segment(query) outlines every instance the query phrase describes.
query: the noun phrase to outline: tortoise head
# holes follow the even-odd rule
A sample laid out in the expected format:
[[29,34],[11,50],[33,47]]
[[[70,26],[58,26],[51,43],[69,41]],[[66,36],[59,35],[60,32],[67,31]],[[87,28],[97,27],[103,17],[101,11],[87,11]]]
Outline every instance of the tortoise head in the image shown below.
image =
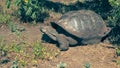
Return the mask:
[[49,36],[49,37],[55,41],[56,41],[56,37],[58,34],[54,28],[53,29],[50,25],[48,26],[40,26],[40,31],[45,34]]

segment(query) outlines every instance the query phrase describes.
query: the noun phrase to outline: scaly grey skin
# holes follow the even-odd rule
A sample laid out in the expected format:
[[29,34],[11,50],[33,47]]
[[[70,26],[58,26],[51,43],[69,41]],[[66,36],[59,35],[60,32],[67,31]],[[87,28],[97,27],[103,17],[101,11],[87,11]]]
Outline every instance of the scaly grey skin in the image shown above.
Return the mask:
[[47,35],[53,40],[58,42],[59,47],[61,51],[65,51],[69,49],[69,45],[74,45],[78,43],[78,42],[70,37],[65,36],[64,34],[58,34],[58,33],[55,29],[50,26],[41,26],[40,29],[40,31]]

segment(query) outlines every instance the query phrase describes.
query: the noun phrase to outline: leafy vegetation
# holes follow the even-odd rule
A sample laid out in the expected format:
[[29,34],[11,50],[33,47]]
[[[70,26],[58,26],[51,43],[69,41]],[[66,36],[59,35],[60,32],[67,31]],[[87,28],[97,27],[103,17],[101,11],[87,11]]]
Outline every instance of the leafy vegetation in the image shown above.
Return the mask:
[[[117,47],[116,50],[116,56],[119,58],[120,56],[120,47]],[[120,59],[118,59],[116,61],[117,65],[120,65]]]
[[7,49],[4,47],[6,47],[6,43],[3,36],[0,36],[0,56],[6,56]]
[[10,20],[10,15],[8,15],[0,13],[0,24],[4,23],[5,24],[9,22]]
[[115,45],[119,46],[120,44],[120,1],[118,0],[109,0],[110,5],[113,7],[108,16],[108,23],[111,28],[112,26],[112,29],[110,33],[108,34],[110,35],[109,38],[110,42],[114,45]]
[[45,57],[45,52],[46,48],[40,45],[42,44],[39,42],[38,42],[34,44],[33,45],[34,49],[33,47],[35,58],[38,57],[36,58],[44,59]]
[[120,1],[118,0],[109,0],[110,5],[114,8],[110,11],[110,16],[108,16],[109,26],[114,26],[118,25],[120,21],[119,22],[120,16]]
[[3,11],[3,8],[0,4],[0,24],[5,24],[9,23],[10,19],[11,21],[10,17],[11,17],[8,13],[7,15],[4,9]]
[[16,61],[15,60],[10,68],[20,68],[18,66],[18,62]]
[[109,0],[109,2],[111,5],[112,6],[120,6],[120,1],[118,0]]
[[[23,67],[27,65],[28,63],[32,63],[36,64],[34,63],[38,64],[37,63],[36,59],[46,60],[50,60],[53,59],[57,54],[58,56],[58,52],[53,52],[51,51],[47,48],[40,43],[42,42],[34,42],[30,44],[25,42],[21,37],[19,37],[15,40],[13,40],[13,42],[9,44],[6,43],[4,39],[5,38],[1,36],[0,39],[0,57],[3,56],[5,57],[6,56],[14,58],[13,60],[15,60],[15,63],[14,61],[12,66],[11,64],[11,68],[18,68],[18,64],[20,64],[20,66],[24,66]],[[9,62],[11,60],[6,59],[4,60],[0,60],[0,63],[3,63],[1,64]],[[10,54],[13,53],[14,53],[14,55]],[[28,60],[25,60],[26,59]]]
[[57,68],[67,68],[67,64],[62,62],[60,62],[57,66]]
[[24,27],[20,27],[16,24],[12,22],[11,21],[8,25],[11,32],[15,32],[15,34],[19,37],[21,33],[21,32],[25,31],[25,28]]
[[116,55],[119,56],[120,56],[120,48],[118,48],[120,47],[116,48]]
[[8,6],[12,5],[10,4],[14,2],[15,6],[19,7],[18,8],[18,13],[21,17],[21,20],[25,22],[29,22],[33,21],[38,22],[42,21],[48,16],[47,9],[46,9],[42,6],[44,3],[44,1],[40,0],[15,0],[15,2],[12,0],[7,0],[6,3],[7,8],[11,8]]
[[90,63],[87,63],[83,66],[86,68],[90,68]]

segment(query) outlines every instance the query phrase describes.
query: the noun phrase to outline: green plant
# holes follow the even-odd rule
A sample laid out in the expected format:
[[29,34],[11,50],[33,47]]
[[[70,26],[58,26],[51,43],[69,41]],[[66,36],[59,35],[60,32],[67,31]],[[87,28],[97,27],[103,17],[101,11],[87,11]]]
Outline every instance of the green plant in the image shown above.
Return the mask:
[[12,48],[11,50],[15,52],[20,52],[21,48],[21,46],[16,44],[14,44],[13,43]]
[[[0,57],[5,57],[6,55],[7,57],[7,52],[6,43],[3,36],[0,36]],[[9,62],[11,61],[8,59],[3,59],[1,58],[0,60],[0,64],[5,64]]]
[[120,40],[119,42],[120,38],[120,26],[116,25],[114,28],[113,27],[111,31],[110,31],[108,39],[109,39],[110,43],[111,43],[116,46],[120,46]]
[[45,57],[44,53],[45,53],[46,48],[42,46],[40,42],[35,43],[33,45],[33,49],[35,57],[36,58],[44,59]]
[[20,27],[16,24],[15,24],[12,22],[11,21],[8,25],[12,33],[13,32],[19,31],[20,32],[25,31],[25,28],[24,27]]
[[120,40],[119,42],[120,38],[120,0],[109,0],[109,4],[112,6],[112,10],[109,12],[108,19],[108,26],[113,27],[109,34],[109,37],[108,38],[110,42],[111,43],[115,45],[120,46]]
[[14,22],[12,22],[8,24],[9,27],[11,32],[13,32],[17,31],[18,26],[13,23]]
[[9,68],[18,68],[18,61],[14,61],[11,67]]
[[12,42],[10,45],[8,50],[13,52],[20,53],[20,51],[24,50],[24,49],[26,46],[27,45],[23,42]]
[[5,64],[11,61],[8,59],[2,59],[1,61],[0,59],[0,64]]
[[43,21],[48,15],[47,11],[43,6],[43,5],[45,1],[43,0],[15,0],[15,2],[12,0],[7,0],[6,3],[7,8],[11,8],[9,7],[13,1],[14,3],[18,8],[18,12],[21,17],[21,20],[25,22],[27,22],[36,21],[34,22]]
[[20,60],[18,61],[22,68],[23,67],[26,65],[27,65],[27,61],[25,60]]
[[119,56],[120,56],[120,47],[117,47],[116,50],[116,55]]
[[5,24],[9,23],[10,19],[11,16],[8,14],[4,14],[0,13],[0,24],[4,23]]
[[7,49],[6,48],[6,43],[4,39],[5,38],[0,36],[0,56],[6,56]]
[[118,25],[119,21],[118,21],[120,18],[120,0],[109,0],[109,2],[113,9],[111,10],[108,17],[108,20],[109,24],[108,22],[109,26],[114,26]]
[[109,24],[108,22],[109,26],[116,26],[119,22],[118,21],[120,18],[120,6],[118,7],[114,7],[114,9],[112,11],[111,9],[110,16],[108,16],[108,18]]
[[117,65],[120,65],[120,60],[118,60],[116,61]]
[[66,68],[67,66],[67,64],[62,62],[60,62],[57,66],[57,68]]
[[0,24],[8,24],[9,22],[10,20],[11,22],[11,15],[7,13],[5,9],[2,8],[4,7],[0,5]]
[[9,27],[11,32],[15,32],[15,34],[19,37],[21,32],[26,30],[25,29],[24,27],[20,27],[16,24],[15,24],[12,22],[8,24]]
[[90,68],[90,63],[87,63],[83,66],[86,68]]
[[54,51],[51,49],[47,47],[42,45],[40,41],[36,41],[38,42],[34,42],[32,45],[34,57],[34,59],[38,59],[37,58],[44,60],[51,60],[59,54],[58,50]]
[[120,0],[108,0],[112,7],[113,6],[120,6]]

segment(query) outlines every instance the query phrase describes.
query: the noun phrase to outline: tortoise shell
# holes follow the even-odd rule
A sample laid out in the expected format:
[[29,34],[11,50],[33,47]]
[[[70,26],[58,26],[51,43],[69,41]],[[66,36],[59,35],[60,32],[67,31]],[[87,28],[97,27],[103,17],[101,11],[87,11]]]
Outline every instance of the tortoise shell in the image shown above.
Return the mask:
[[77,37],[81,38],[85,38],[92,37],[90,38],[97,37],[101,37],[105,36],[107,32],[107,28],[105,23],[101,17],[101,16],[90,10],[81,10],[79,11],[71,11],[65,14],[60,18],[58,22],[54,23],[56,24],[62,28],[69,33]]

